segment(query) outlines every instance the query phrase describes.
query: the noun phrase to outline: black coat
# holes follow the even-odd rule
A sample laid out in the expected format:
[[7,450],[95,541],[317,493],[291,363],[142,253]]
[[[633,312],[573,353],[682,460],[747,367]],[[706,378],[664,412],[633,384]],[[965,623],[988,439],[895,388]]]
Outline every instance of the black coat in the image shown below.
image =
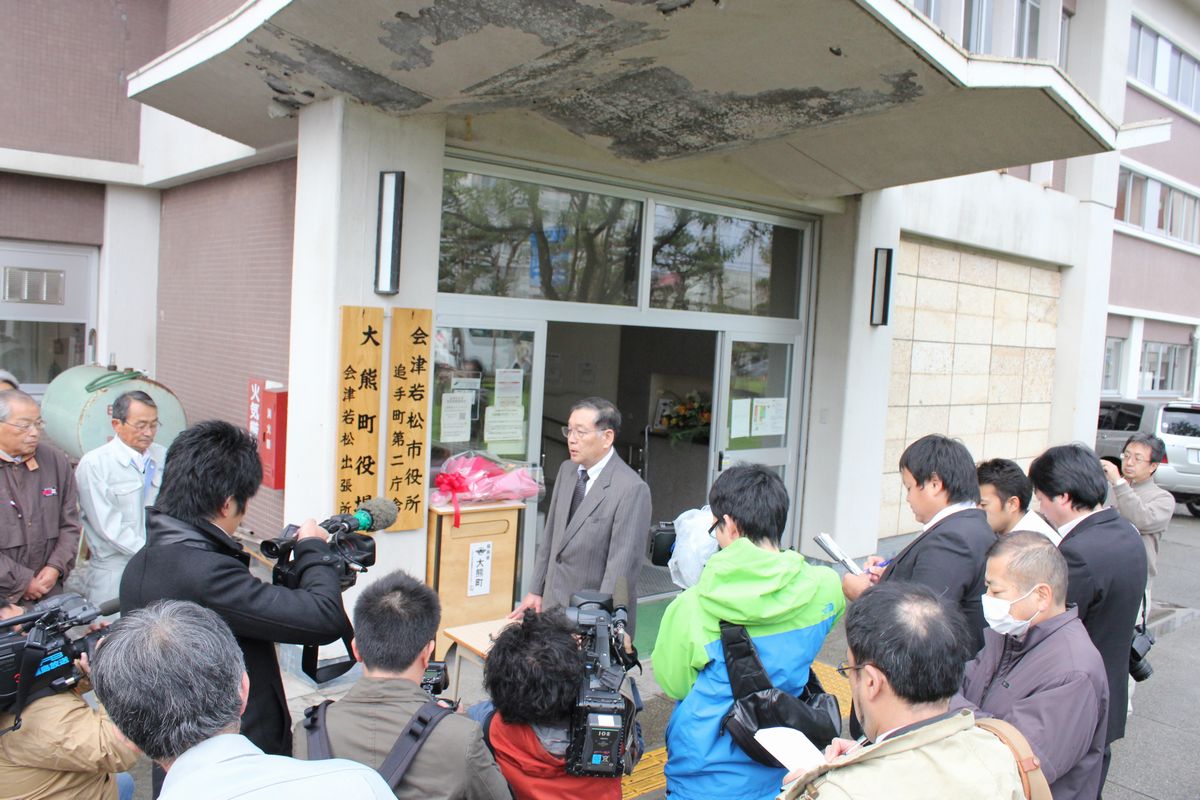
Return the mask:
[[290,589],[265,583],[249,573],[249,556],[241,546],[213,524],[203,523],[198,528],[148,507],[147,512],[147,545],[133,557],[123,573],[119,594],[123,614],[162,599],[189,600],[215,611],[228,623],[241,647],[250,684],[248,704],[242,719],[242,733],[268,754],[291,755],[291,724],[274,643],[326,644],[353,632],[342,606],[338,577],[325,544],[312,538],[297,542],[293,550],[296,567],[301,572],[300,588]]
[[980,597],[986,590],[985,582],[986,552],[997,539],[982,510],[971,508],[950,514],[922,533],[893,558],[882,576],[882,580],[905,580],[925,585],[959,607],[966,618],[974,638],[971,644],[971,656],[978,652],[983,643],[983,631],[986,627]]
[[1108,726],[1106,744],[1123,737],[1127,715],[1129,657],[1133,634],[1147,579],[1146,553],[1137,530],[1113,508],[1106,508],[1083,519],[1063,539],[1059,547],[1068,564],[1068,603],[1078,605],[1079,616],[1104,662],[1109,688]]

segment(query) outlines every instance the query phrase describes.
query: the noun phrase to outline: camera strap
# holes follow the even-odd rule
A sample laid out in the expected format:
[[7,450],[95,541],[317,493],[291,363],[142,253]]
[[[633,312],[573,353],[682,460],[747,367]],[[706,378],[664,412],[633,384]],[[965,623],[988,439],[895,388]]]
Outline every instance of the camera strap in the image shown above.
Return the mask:
[[327,682],[344,674],[354,667],[356,662],[352,655],[351,644],[351,638],[347,637],[342,639],[348,655],[323,665],[319,663],[319,645],[304,645],[302,651],[301,665],[303,673],[319,684]]

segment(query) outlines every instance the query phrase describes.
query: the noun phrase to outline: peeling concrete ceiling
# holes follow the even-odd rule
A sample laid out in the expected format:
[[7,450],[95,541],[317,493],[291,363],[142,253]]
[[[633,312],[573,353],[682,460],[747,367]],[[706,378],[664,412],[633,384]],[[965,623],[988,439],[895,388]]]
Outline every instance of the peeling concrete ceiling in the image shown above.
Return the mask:
[[[695,174],[707,168],[741,171],[748,182],[768,181],[781,196],[826,197],[996,167],[1100,151],[1107,147],[1041,89],[1008,92],[964,88],[866,7],[894,0],[511,0],[339,0],[294,0],[224,49],[136,93],[139,100],[257,148],[295,138],[295,116],[305,105],[341,94],[391,115],[446,114],[452,143],[545,161],[550,139],[561,163],[639,175]],[[184,47],[202,48],[203,38]]]

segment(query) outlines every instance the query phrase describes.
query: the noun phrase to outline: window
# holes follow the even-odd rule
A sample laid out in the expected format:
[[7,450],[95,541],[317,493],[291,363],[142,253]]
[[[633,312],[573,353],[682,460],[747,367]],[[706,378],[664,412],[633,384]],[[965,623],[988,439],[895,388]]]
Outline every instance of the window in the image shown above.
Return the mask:
[[27,384],[49,384],[60,372],[85,363],[85,325],[81,323],[1,320],[0,325],[0,367],[13,373],[23,386]]
[[[1175,43],[1134,19],[1131,23],[1130,43],[1127,70],[1130,76],[1155,89],[1181,105],[1200,113],[1200,64],[1197,59]],[[1166,74],[1158,72],[1158,61],[1161,54],[1166,60]]]
[[1070,23],[1072,16],[1070,12],[1065,9],[1063,9],[1059,33],[1058,66],[1065,71],[1068,64],[1068,52]]
[[1188,345],[1148,341],[1144,343],[1141,362],[1141,392],[1157,392],[1181,394],[1187,392],[1190,385],[1190,369],[1192,357],[1192,347]]
[[1014,52],[1017,57],[1028,58],[1038,58],[1038,43],[1040,16],[1040,0],[1017,0],[1017,24],[1015,34]]
[[513,298],[530,298],[631,306],[637,303],[637,278],[639,265],[642,205],[641,201],[447,169],[444,175],[441,248],[439,263],[439,291]]
[[914,0],[913,7],[920,13],[931,20],[936,20],[936,4],[935,0]]
[[966,0],[964,11],[963,43],[967,50],[973,53],[991,53],[992,5],[992,0]]
[[1160,434],[1194,437],[1200,437],[1200,411],[1193,408],[1185,408],[1168,406],[1163,408],[1160,421]]
[[793,318],[798,312],[799,269],[802,233],[796,229],[662,204],[654,208],[654,235],[651,270],[650,307]]
[[1200,196],[1146,177],[1124,167],[1119,172],[1117,198],[1114,213],[1117,219],[1151,232],[1192,245],[1200,245]]
[[1120,391],[1121,362],[1125,340],[1117,337],[1106,337],[1103,369],[1102,392],[1116,392]]

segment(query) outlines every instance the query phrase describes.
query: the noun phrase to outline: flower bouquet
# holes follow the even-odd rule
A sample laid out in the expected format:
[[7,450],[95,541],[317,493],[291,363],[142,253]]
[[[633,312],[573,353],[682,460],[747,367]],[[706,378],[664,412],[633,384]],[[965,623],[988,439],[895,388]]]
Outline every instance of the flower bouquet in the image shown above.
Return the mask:
[[460,502],[490,502],[540,497],[544,492],[544,479],[541,468],[524,462],[501,458],[489,452],[470,450],[450,457],[443,464],[435,480],[436,489],[431,495],[431,503],[436,504],[451,503],[455,510],[454,527],[461,527]]

